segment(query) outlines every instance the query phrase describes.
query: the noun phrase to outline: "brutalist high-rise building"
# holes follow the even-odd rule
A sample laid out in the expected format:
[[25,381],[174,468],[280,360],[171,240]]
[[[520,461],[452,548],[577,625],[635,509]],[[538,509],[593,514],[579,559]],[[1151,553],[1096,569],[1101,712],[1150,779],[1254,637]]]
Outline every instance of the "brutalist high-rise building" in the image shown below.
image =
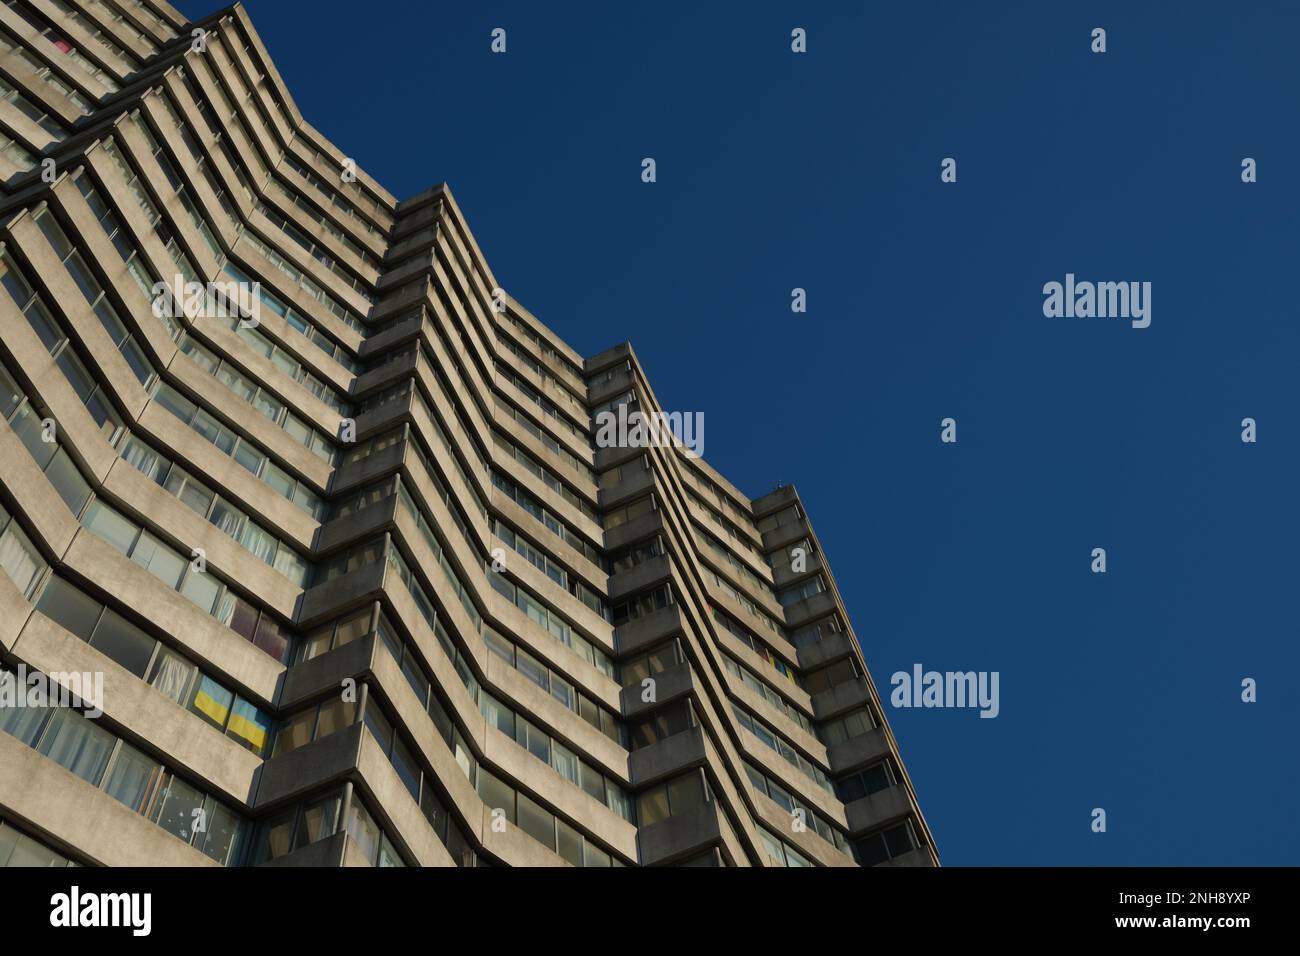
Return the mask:
[[938,857],[816,535],[792,487],[751,500],[679,442],[599,441],[597,421],[663,413],[629,345],[582,358],[501,289],[446,185],[398,201],[304,121],[241,6],[192,24],[158,0],[11,0],[0,7],[0,241],[0,566],[0,865],[936,865]]

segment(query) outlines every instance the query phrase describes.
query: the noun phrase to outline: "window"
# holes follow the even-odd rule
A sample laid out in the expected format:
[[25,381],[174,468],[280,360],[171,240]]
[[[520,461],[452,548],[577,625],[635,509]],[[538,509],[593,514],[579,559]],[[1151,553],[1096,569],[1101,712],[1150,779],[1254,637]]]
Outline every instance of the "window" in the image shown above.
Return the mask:
[[14,521],[7,514],[3,514],[6,526],[0,536],[0,566],[7,574],[24,597],[30,599],[42,574],[47,566],[27,537]]
[[517,668],[524,676],[531,680],[544,690],[549,688],[549,677],[547,668],[539,661],[521,648],[516,648]]
[[42,736],[38,751],[89,783],[97,785],[102,778],[115,742],[114,736],[74,710],[60,708],[54,710],[50,725]]
[[672,603],[671,587],[666,583],[612,608],[611,621],[615,626],[643,617]]
[[637,805],[637,820],[644,826],[686,813],[712,800],[702,770],[695,770],[657,785],[639,795]]
[[189,709],[258,755],[264,751],[268,739],[269,717],[254,705],[242,698],[238,698],[218,682],[200,672],[196,666],[177,652],[166,647],[120,615],[58,576],[51,576],[37,601],[37,609],[137,676],[174,702]]
[[823,723],[820,728],[819,735],[825,744],[830,747],[855,737],[863,735],[874,729],[875,725],[870,709],[865,707]]
[[822,577],[819,575],[801,583],[778,591],[776,596],[779,602],[786,607],[798,602],[812,597],[826,589],[825,583]]
[[513,739],[515,735],[515,716],[513,712],[502,705],[484,691],[480,696],[480,710],[490,726],[494,727]]
[[652,745],[691,728],[694,724],[692,706],[687,697],[658,709],[654,712],[630,724],[630,734],[631,748],[635,750]]
[[170,650],[162,649],[156,658],[148,680],[153,687],[174,702],[183,706],[188,699],[190,689],[197,668]]
[[889,761],[885,760],[855,773],[838,781],[836,785],[836,791],[841,801],[848,803],[887,789],[897,784],[897,778]]
[[79,515],[90,497],[90,487],[66,452],[60,448],[49,462],[45,473],[74,515]]
[[32,868],[71,867],[79,865],[61,854],[44,846],[34,839],[21,832],[6,821],[0,820],[0,868]]
[[285,719],[277,732],[273,756],[277,756],[293,751],[313,740],[317,709],[313,707],[305,711]]
[[515,792],[500,780],[485,770],[479,767],[477,788],[479,796],[495,818],[502,817],[511,823],[516,823],[515,802]]
[[52,577],[36,605],[37,610],[83,640],[88,641],[104,607],[92,598],[57,577]]
[[91,505],[83,519],[83,525],[123,554],[128,554],[139,533],[139,529],[111,508],[96,500]]
[[550,849],[555,849],[555,816],[523,794],[518,794],[517,814],[519,828]]
[[771,865],[786,867],[810,867],[814,864],[806,858],[763,828],[759,828],[759,833],[770,861]]
[[516,741],[533,755],[545,763],[550,764],[550,737],[528,721],[519,716],[516,720]]
[[781,807],[785,813],[800,812],[805,824],[821,838],[846,854],[850,852],[847,839],[841,831],[834,827],[808,804],[754,766],[746,762],[745,767],[752,786],[760,793],[766,795]]
[[327,699],[319,705],[313,705],[284,719],[276,733],[273,756],[290,752],[314,740],[323,738],[352,725],[356,718],[356,704],[339,696]]
[[803,685],[805,689],[811,696],[846,682],[856,679],[858,674],[851,658],[844,658],[828,666],[805,674]]
[[349,809],[346,825],[346,830],[360,852],[373,866],[378,859],[380,851],[381,835],[379,828],[368,811],[355,797]]
[[260,755],[265,751],[269,739],[271,722],[269,716],[241,697],[235,700],[227,728],[226,734],[241,745],[255,754]]
[[187,563],[179,554],[160,542],[147,532],[142,532],[131,553],[131,560],[144,568],[161,581],[170,589],[175,590],[179,584]]
[[658,673],[681,662],[676,641],[670,641],[625,661],[621,666],[621,673],[624,684],[640,684],[645,678]]
[[259,849],[254,858],[262,862],[281,858],[292,851],[294,836],[294,824],[297,812],[296,808],[292,808],[271,817],[262,825]]
[[112,610],[106,610],[90,640],[90,644],[137,676],[143,678],[151,660],[156,642],[140,629]]
[[655,510],[655,500],[652,494],[622,507],[607,512],[604,517],[604,528],[608,531],[621,526]]
[[105,787],[107,792],[136,813],[143,813],[163,773],[162,766],[134,748],[124,744],[117,756]]
[[[97,788],[104,789],[117,799],[223,864],[237,862],[237,839],[244,825],[240,817],[156,764],[99,724],[69,708],[0,708],[0,729],[13,735]],[[206,832],[192,828],[192,820],[210,821]],[[0,672],[0,680],[15,681],[12,672]],[[202,808],[202,816],[192,812]]]
[[901,856],[920,846],[910,820],[855,841],[854,847],[859,864],[865,867],[878,865],[896,857]]

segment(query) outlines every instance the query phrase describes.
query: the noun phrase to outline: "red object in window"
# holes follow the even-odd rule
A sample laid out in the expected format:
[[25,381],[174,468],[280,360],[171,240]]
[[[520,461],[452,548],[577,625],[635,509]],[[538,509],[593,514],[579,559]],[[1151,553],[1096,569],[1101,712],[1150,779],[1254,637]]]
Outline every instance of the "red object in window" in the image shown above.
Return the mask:
[[253,641],[254,645],[282,663],[287,662],[286,658],[289,646],[289,641],[283,630],[274,620],[263,614],[257,626],[256,636]]
[[232,613],[230,624],[231,628],[251,642],[256,643],[254,638],[258,615],[256,609],[240,599],[236,599],[235,607]]

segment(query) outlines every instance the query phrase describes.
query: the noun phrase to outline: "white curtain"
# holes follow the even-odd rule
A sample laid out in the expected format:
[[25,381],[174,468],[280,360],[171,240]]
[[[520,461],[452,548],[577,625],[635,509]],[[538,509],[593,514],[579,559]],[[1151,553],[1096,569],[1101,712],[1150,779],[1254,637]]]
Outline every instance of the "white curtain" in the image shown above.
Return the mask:
[[31,589],[37,577],[46,565],[38,556],[26,537],[16,524],[11,523],[9,527],[0,538],[0,565],[25,597],[31,597]]

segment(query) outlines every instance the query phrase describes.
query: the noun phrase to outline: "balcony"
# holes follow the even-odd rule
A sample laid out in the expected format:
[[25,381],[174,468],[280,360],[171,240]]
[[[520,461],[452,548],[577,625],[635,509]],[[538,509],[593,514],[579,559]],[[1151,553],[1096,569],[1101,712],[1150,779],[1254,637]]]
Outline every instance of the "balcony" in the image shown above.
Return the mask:
[[652,745],[632,752],[629,758],[629,775],[634,786],[640,789],[677,774],[691,767],[702,766],[706,759],[706,748],[702,728],[697,726],[668,737]]
[[640,682],[628,685],[622,692],[622,709],[625,716],[629,719],[635,718],[664,704],[690,693],[694,686],[693,675],[689,663],[683,662],[653,675],[655,683],[655,701],[646,703],[642,699],[642,688]]
[[828,748],[828,754],[832,775],[838,775],[870,764],[888,755],[891,751],[883,729],[878,727],[862,735],[843,741]]
[[655,611],[645,616],[620,625],[614,629],[616,651],[621,656],[634,653],[669,637],[681,633],[682,629],[681,613],[677,605],[673,604]]
[[662,555],[644,561],[640,564],[625,571],[611,575],[609,579],[609,603],[614,606],[630,594],[636,593],[665,581],[669,576],[671,568],[667,556]]
[[844,810],[851,834],[859,834],[907,816],[913,811],[904,787],[895,785],[846,804]]
[[823,638],[819,641],[798,648],[798,666],[803,670],[815,669],[841,658],[852,655],[853,641],[847,633],[839,632]]
[[719,808],[715,802],[710,802],[681,815],[668,818],[640,829],[638,836],[640,851],[640,860],[643,865],[662,865],[697,854],[710,846],[720,843],[723,838],[723,828],[719,816]]

